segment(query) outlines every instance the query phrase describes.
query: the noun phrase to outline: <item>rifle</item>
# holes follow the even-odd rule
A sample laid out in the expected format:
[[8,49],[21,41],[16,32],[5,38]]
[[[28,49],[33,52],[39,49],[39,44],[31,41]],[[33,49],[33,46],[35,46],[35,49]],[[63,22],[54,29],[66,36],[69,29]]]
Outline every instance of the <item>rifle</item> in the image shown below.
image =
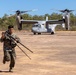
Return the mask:
[[31,59],[20,47],[16,44],[21,51],[31,60]]
[[[16,43],[17,41],[16,40],[16,39],[12,37],[12,36],[7,33],[5,33],[11,40],[15,43],[22,52],[31,60],[31,58],[19,47],[17,43]],[[32,53],[34,52],[32,51],[20,42],[18,40],[18,44],[19,43],[28,50]],[[16,42],[15,42],[13,41],[16,41]]]
[[17,42],[17,40],[7,33],[6,33],[8,37],[12,39],[18,43],[20,44],[32,53],[34,52],[30,50],[30,49],[20,42],[19,41]]

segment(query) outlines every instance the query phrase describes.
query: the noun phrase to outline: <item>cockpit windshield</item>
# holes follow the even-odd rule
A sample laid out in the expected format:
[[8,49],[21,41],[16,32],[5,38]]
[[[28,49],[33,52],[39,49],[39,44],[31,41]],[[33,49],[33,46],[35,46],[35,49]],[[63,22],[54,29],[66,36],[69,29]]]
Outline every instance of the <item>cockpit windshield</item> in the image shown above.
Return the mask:
[[33,27],[40,27],[42,25],[38,24],[34,24]]

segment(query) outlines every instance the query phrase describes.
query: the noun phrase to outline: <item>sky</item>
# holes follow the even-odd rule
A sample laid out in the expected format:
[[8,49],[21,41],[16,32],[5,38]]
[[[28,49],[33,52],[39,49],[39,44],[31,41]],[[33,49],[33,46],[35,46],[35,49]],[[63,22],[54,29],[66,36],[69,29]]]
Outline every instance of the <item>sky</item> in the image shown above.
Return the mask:
[[[0,17],[3,17],[5,13],[6,14],[11,15],[9,14],[14,14],[16,13],[11,11],[14,10],[24,10],[22,11],[26,10],[24,11],[34,9],[39,9],[36,11],[32,12],[28,12],[28,14],[33,15],[41,15],[50,14],[54,12],[59,13],[58,11],[52,10],[50,9],[58,9],[56,10],[67,9],[65,8],[72,10],[76,10],[76,0],[0,0]],[[76,12],[72,12],[75,14]]]

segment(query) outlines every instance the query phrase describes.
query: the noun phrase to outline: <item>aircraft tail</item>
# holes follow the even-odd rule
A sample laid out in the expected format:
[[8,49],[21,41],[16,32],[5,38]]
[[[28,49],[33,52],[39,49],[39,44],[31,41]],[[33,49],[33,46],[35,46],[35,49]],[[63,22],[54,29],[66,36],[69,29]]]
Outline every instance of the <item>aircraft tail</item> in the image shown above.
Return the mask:
[[48,21],[48,16],[46,16],[46,21]]

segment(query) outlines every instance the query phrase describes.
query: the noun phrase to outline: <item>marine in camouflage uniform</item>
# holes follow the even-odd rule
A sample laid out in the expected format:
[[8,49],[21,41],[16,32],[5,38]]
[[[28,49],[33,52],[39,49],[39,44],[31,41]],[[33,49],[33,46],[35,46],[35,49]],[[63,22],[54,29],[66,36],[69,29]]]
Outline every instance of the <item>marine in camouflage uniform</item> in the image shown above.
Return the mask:
[[10,61],[10,63],[9,68],[10,66],[9,71],[11,71],[12,69],[15,65],[15,60],[16,56],[15,49],[16,45],[15,41],[14,41],[6,35],[8,34],[12,36],[12,37],[16,39],[17,42],[20,41],[19,37],[14,33],[13,32],[13,26],[8,26],[8,30],[6,32],[2,32],[1,41],[2,43],[3,41],[3,53],[4,51],[3,63],[5,64],[7,60],[7,62]]

